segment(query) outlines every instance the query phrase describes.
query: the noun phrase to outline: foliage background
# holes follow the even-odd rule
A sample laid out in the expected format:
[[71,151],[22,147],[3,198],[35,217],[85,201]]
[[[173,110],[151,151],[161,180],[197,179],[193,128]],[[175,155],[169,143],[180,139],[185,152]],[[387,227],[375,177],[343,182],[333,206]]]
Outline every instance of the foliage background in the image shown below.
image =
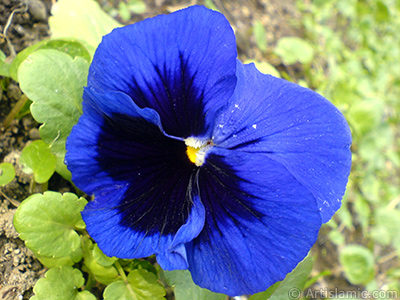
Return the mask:
[[[330,100],[343,112],[351,127],[353,138],[353,165],[342,207],[332,220],[321,229],[320,236],[311,253],[313,260],[306,262],[295,277],[274,294],[273,299],[287,299],[288,287],[298,286],[307,299],[323,298],[321,291],[397,291],[400,296],[400,205],[400,0],[392,0],[238,1],[137,1],[98,1],[106,13],[125,25],[157,14],[169,12],[194,4],[204,4],[225,14],[234,28],[237,37],[239,56],[242,61],[254,61],[261,71],[279,76],[316,90]],[[54,154],[40,140],[26,145],[22,143],[18,146],[22,153],[13,161],[14,169],[8,164],[1,164],[0,168],[4,171],[0,176],[3,201],[9,198],[21,201],[25,198],[7,189],[12,183],[10,179],[21,183],[20,175],[13,173],[23,166],[22,173],[32,174],[27,178],[29,192],[43,192],[50,188],[59,191],[74,191],[73,187],[57,175],[53,175],[54,170],[68,178],[62,169],[62,142],[66,136],[58,136],[58,130],[55,126],[52,133],[46,135],[41,128],[41,136],[49,145],[57,136],[56,143],[60,143]],[[102,35],[93,33],[100,27],[100,32],[116,25],[115,21],[101,13],[85,20],[86,11],[98,11],[87,7],[79,7],[83,22],[66,22],[67,14],[79,6],[79,1],[72,0],[62,9],[66,17],[50,20],[50,30],[53,38],[73,37],[82,42],[83,48],[78,45],[73,49],[79,52],[72,55],[89,58]],[[5,47],[4,55],[0,51],[0,69],[2,93],[8,95],[10,83],[18,81],[17,70],[24,57],[18,55],[20,62],[9,65],[14,54]],[[171,275],[168,280],[175,288],[176,299],[200,298],[211,299],[209,294],[189,287],[186,277],[178,278]],[[35,119],[40,122],[41,117],[35,116],[35,110],[23,107],[12,114],[12,109],[18,103],[9,103],[8,116],[4,114],[3,125],[5,132],[13,124],[24,122],[24,115],[32,113]],[[38,47],[66,52],[62,45],[45,43]],[[381,293],[375,299],[392,299],[394,294]],[[251,297],[252,300],[263,299],[270,296],[270,291],[264,294]],[[84,247],[89,252],[95,250],[89,242],[85,242]],[[31,98],[29,88],[21,84],[22,91]],[[79,287],[83,285],[81,277],[75,273]],[[167,299],[172,299],[172,291],[168,288]],[[102,291],[103,286],[99,285],[97,290]],[[23,103],[30,103],[26,97]],[[187,294],[188,289],[195,294]],[[4,99],[0,105],[5,106]]]

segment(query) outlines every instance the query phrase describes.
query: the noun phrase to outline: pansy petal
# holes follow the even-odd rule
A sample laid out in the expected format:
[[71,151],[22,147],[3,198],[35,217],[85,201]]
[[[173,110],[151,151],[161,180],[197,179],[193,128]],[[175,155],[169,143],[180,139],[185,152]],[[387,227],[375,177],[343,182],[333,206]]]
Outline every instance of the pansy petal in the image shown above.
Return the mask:
[[89,233],[107,255],[123,258],[137,258],[159,253],[159,264],[168,269],[187,269],[186,253],[183,245],[197,236],[204,225],[204,208],[191,189],[195,167],[188,159],[184,142],[165,135],[159,123],[159,115],[150,108],[139,109],[129,96],[123,93],[100,94],[92,89],[85,89],[83,107],[84,113],[72,131],[67,143],[66,164],[73,174],[74,183],[85,192],[95,195],[95,199],[88,204],[82,214]]
[[247,153],[213,147],[208,154],[206,162],[199,173],[198,182],[201,198],[207,212],[205,226],[199,236],[187,245],[189,268],[195,283],[210,290],[233,296],[256,293],[265,290],[275,282],[283,279],[307,254],[317,237],[321,222],[316,200],[306,187],[300,184],[285,167],[263,154]]
[[[136,130],[141,130],[144,136],[153,130],[158,126],[160,132],[162,131],[158,114],[154,110],[146,108],[141,109],[126,95],[122,93],[111,93],[106,95],[102,95],[89,88],[85,88],[83,96],[84,100],[83,105],[84,114],[80,117],[78,124],[74,126],[68,139],[66,145],[67,150],[66,159],[66,163],[72,174],[72,180],[78,187],[89,194],[93,194],[97,189],[114,183],[114,179],[111,178],[106,171],[97,161],[99,145],[98,145],[100,136],[104,134],[103,125],[107,119],[110,120],[124,114],[137,120],[142,120]],[[124,120],[119,121],[126,131],[130,129],[126,126],[133,125],[128,123],[124,125]],[[127,155],[126,151],[121,144],[121,155]],[[122,174],[126,167],[119,172]],[[117,148],[116,155],[120,155]],[[127,142],[121,139],[121,143]],[[105,147],[114,145],[104,145]],[[117,139],[118,134],[114,135]]]
[[[164,251],[158,251],[157,260],[161,267],[165,270],[188,269],[186,249],[185,244],[197,237],[204,226],[205,216],[205,209],[200,200],[197,187],[192,187],[195,181],[194,177],[192,182],[189,186],[188,191],[191,195],[187,194],[193,202],[191,210],[186,223],[179,229],[171,243]],[[180,260],[175,262],[174,258]],[[180,264],[179,261],[183,261]]]
[[89,71],[88,84],[99,91],[120,91],[129,95],[140,108],[147,107],[155,109],[161,116],[163,128],[169,134],[182,137],[195,136],[203,136],[210,133],[216,111],[225,104],[233,92],[236,82],[235,71],[237,54],[234,34],[226,18],[220,13],[199,6],[195,6],[167,15],[159,16],[115,30],[104,37],[96,52]]
[[351,136],[349,128],[342,114],[331,103],[321,96],[310,90],[284,80],[259,73],[253,65],[242,65],[238,62],[237,73],[238,81],[237,88],[228,106],[217,119],[213,134],[215,144],[222,147],[250,153],[262,153],[286,167],[296,179],[313,193],[317,200],[320,208],[323,222],[327,222],[340,206],[340,201],[344,193],[351,165]]

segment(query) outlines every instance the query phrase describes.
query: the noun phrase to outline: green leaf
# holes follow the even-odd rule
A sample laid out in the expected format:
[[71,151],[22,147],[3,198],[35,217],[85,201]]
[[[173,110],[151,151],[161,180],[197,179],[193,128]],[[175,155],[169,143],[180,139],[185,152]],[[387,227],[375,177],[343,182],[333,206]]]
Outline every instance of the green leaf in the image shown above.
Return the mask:
[[81,104],[82,100],[83,87],[86,83],[87,74],[89,65],[87,61],[80,57],[73,59],[70,55],[53,50],[38,50],[29,56],[19,67],[18,74],[21,89],[33,103],[31,106],[31,112],[36,121],[40,123],[44,123],[40,128],[40,134],[42,138],[50,147],[57,160],[56,171],[65,178],[70,180],[71,176],[64,163],[65,153],[65,142],[72,128],[77,122],[82,112]]
[[56,166],[56,159],[50,150],[48,144],[41,140],[37,140],[27,145],[22,151],[18,162],[22,165],[22,169],[25,173],[29,174],[33,173],[35,181],[39,183],[43,183],[48,181],[53,174],[55,170]]
[[247,60],[243,62],[246,64],[253,63],[254,63],[256,67],[260,72],[265,74],[269,74],[276,77],[281,78],[279,71],[272,65],[266,62],[261,62],[253,60]]
[[249,298],[249,300],[261,300],[268,299],[272,300],[291,299],[296,299],[300,298],[301,293],[308,279],[308,277],[311,272],[313,265],[313,256],[308,256],[301,262],[298,265],[292,272],[288,274],[284,280],[276,283],[269,288],[264,292],[258,293]]
[[0,186],[3,186],[11,182],[15,177],[15,169],[13,165],[13,164],[6,162],[0,164]]
[[263,52],[266,52],[268,44],[267,43],[267,34],[264,25],[259,21],[255,21],[255,22],[253,25],[253,33],[257,47]]
[[18,81],[18,69],[20,65],[29,55],[38,50],[43,50],[48,49],[57,50],[65,53],[69,55],[73,58],[77,57],[81,57],[89,62],[92,59],[87,49],[79,42],[75,40],[67,39],[63,39],[61,40],[45,40],[37,43],[19,52],[12,62],[10,66],[10,76],[16,81]]
[[33,300],[96,300],[96,297],[88,291],[79,292],[78,289],[82,287],[84,283],[84,279],[81,272],[77,269],[71,267],[66,266],[62,267],[49,269],[46,273],[44,278],[39,279],[33,290],[36,295],[30,299]]
[[81,247],[80,247],[75,251],[70,254],[70,255],[58,258],[51,257],[40,255],[36,253],[35,254],[36,258],[38,258],[42,264],[48,268],[55,268],[63,266],[73,266],[73,265],[81,260],[83,256],[83,252]]
[[[119,274],[115,267],[111,265],[107,266],[103,266],[95,259],[94,254],[94,244],[87,238],[83,238],[83,248],[84,264],[88,269],[94,276],[96,280],[103,284],[107,285],[113,282],[119,278]],[[106,256],[103,253],[101,257],[97,251],[97,257],[102,261],[104,261]],[[114,260],[114,262],[118,259],[114,258],[109,258]],[[98,252],[100,249],[97,248]]]
[[13,60],[10,66],[10,75],[12,79],[18,82],[18,69],[21,63],[31,54],[39,48],[42,44],[46,42],[47,41],[41,41],[29,47],[24,49],[20,52],[17,55]]
[[390,18],[390,12],[388,8],[384,2],[382,1],[376,1],[376,4],[375,17],[378,23],[379,22],[387,22]]
[[93,259],[100,265],[106,267],[110,266],[114,264],[114,262],[118,260],[118,258],[114,257],[109,257],[104,254],[98,246],[97,244],[94,245],[93,254]]
[[391,240],[391,236],[388,230],[385,226],[379,225],[375,225],[377,226],[373,226],[370,230],[370,235],[373,240],[381,244],[382,245],[387,246],[389,245]]
[[271,296],[279,286],[281,283],[281,281],[277,282],[271,286],[264,292],[259,293],[255,294],[248,299],[250,300],[262,300],[269,299]]
[[204,4],[207,8],[217,11],[219,11],[217,6],[214,4],[213,0],[205,0]]
[[359,245],[347,245],[340,253],[339,260],[343,267],[346,278],[353,284],[366,284],[372,280],[375,276],[374,265],[374,257],[371,251],[367,248],[363,246]]
[[190,272],[187,270],[177,270],[173,271],[164,271],[165,278],[168,284],[173,287],[176,300],[196,299],[197,300],[224,300],[226,297],[226,295],[214,293],[206,289],[201,288],[194,283],[191,276]]
[[112,29],[122,26],[102,10],[97,2],[93,0],[60,0],[52,5],[52,17],[49,18],[49,22],[50,30],[52,34],[52,38],[72,38],[77,39],[83,43],[87,48],[90,54],[93,54],[103,36],[110,32]]
[[128,264],[123,266],[123,268],[125,271],[130,272],[135,269],[144,269],[148,271],[157,275],[158,273],[156,269],[153,264],[146,260],[136,259],[132,259],[134,260],[129,260],[129,262]]
[[91,60],[91,56],[86,48],[79,42],[75,40],[69,39],[56,39],[54,40],[49,40],[44,43],[38,49],[38,50],[42,49],[43,50],[48,49],[57,50],[67,54],[73,58],[80,57],[84,58],[86,61],[90,62]]
[[347,113],[346,117],[348,118],[352,128],[355,132],[361,136],[374,129],[379,123],[382,117],[384,108],[382,101],[378,101],[373,99],[365,99],[365,100],[357,102],[351,105]]
[[333,230],[329,232],[329,237],[332,242],[337,245],[341,245],[345,244],[345,238],[342,233],[336,230]]
[[[143,269],[136,269],[129,273],[126,284],[123,280],[116,281],[107,286],[105,290],[103,295],[105,300],[165,300],[164,296],[166,293],[164,288],[158,281],[156,275]],[[186,298],[189,299],[197,299],[195,298]]]
[[147,8],[145,2],[141,0],[130,0],[128,3],[128,9],[133,13],[137,14],[141,14],[145,13]]
[[120,2],[118,6],[118,12],[122,20],[126,22],[130,20],[131,16],[131,13],[127,6],[128,5],[124,2]]
[[289,295],[289,299],[297,299],[295,295],[300,295],[299,293],[303,290],[313,267],[314,261],[312,256],[308,256],[301,262],[298,265],[291,273],[289,273],[279,286],[273,293],[269,300],[276,300],[287,299]]
[[11,76],[10,75],[10,70],[9,72],[10,66],[10,64],[6,63],[6,55],[0,49],[0,76],[7,77]]
[[93,294],[88,291],[81,291],[83,292],[79,292],[75,297],[74,300],[97,300],[97,299]]
[[306,41],[300,38],[296,37],[282,37],[278,42],[274,52],[277,55],[281,58],[284,64],[289,65],[296,64],[294,63],[299,62],[305,64],[310,64],[314,56],[314,50],[312,46]]
[[387,230],[390,235],[391,238],[394,238],[398,236],[400,231],[400,210],[396,209],[390,210],[386,208],[378,208],[375,212],[374,218],[377,225],[384,226]]
[[376,225],[371,231],[371,235],[373,239],[383,245],[387,245],[390,241],[400,254],[400,237],[399,233],[400,229],[400,210],[396,209],[391,210],[386,208],[378,208],[375,212],[374,216]]
[[57,258],[69,256],[76,252],[81,245],[80,237],[74,229],[82,226],[83,221],[80,214],[87,202],[84,198],[79,198],[74,194],[70,193],[60,194],[61,193],[47,191],[43,194],[34,194],[24,200],[18,208],[14,217],[14,225],[16,229],[20,234],[20,238],[25,241],[28,248],[42,256]]
[[25,116],[29,114],[30,114],[30,107],[32,103],[32,101],[28,99],[24,104],[20,110],[16,115],[15,117],[16,119],[20,119]]
[[0,61],[4,61],[3,62],[6,60],[6,56],[4,52],[0,50]]

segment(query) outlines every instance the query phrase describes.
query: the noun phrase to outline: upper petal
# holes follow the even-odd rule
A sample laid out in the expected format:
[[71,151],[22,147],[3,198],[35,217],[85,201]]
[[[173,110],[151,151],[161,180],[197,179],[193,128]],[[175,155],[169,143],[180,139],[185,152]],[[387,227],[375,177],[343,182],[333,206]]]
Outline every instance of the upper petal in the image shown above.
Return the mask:
[[199,236],[187,245],[189,268],[195,283],[212,291],[234,296],[264,291],[275,282],[283,279],[306,255],[316,240],[321,223],[321,219],[315,198],[303,185],[299,183],[285,167],[261,153],[247,153],[215,147],[208,154],[206,162],[201,168],[198,181],[201,198],[206,211],[206,219],[204,227]]
[[161,117],[163,128],[169,134],[182,137],[195,136],[203,136],[210,133],[216,111],[227,102],[234,90],[236,80],[235,73],[237,53],[234,34],[227,20],[223,15],[200,6],[195,6],[167,15],[162,15],[115,30],[104,37],[96,52],[89,71],[88,84],[99,91],[121,91],[129,95],[140,108],[149,107],[155,109]]
[[331,103],[321,96],[310,90],[284,80],[268,75],[260,74],[253,65],[242,65],[239,61],[237,71],[238,81],[237,88],[229,104],[218,117],[216,123],[213,134],[214,142],[218,146],[245,152],[262,153],[286,167],[298,181],[309,189],[317,199],[321,212],[323,222],[327,222],[340,206],[341,200],[346,186],[351,164],[351,134],[346,121],[343,116]]
[[88,204],[82,214],[89,233],[106,255],[124,258],[138,258],[156,254],[160,265],[166,269],[187,269],[186,251],[184,244],[197,236],[204,225],[204,208],[192,188],[195,175],[195,167],[186,156],[186,147],[183,141],[166,135],[161,127],[158,114],[151,108],[139,109],[128,95],[118,92],[101,95],[92,89],[87,88],[84,93],[83,114],[78,123],[73,129],[67,141],[66,163],[73,176],[74,183],[88,194],[94,194],[94,200]]

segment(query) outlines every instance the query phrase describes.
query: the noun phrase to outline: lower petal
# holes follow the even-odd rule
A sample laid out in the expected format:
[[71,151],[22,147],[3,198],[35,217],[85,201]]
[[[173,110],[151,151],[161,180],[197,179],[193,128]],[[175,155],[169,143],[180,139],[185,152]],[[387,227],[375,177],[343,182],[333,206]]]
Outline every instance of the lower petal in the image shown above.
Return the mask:
[[195,283],[212,291],[234,296],[264,291],[272,284],[284,278],[306,255],[316,240],[321,223],[321,219],[315,197],[302,185],[294,177],[285,167],[262,154],[250,154],[213,147],[208,155],[206,163],[201,169],[198,182],[201,198],[206,211],[206,219],[204,227],[199,236],[187,245],[189,268]]

